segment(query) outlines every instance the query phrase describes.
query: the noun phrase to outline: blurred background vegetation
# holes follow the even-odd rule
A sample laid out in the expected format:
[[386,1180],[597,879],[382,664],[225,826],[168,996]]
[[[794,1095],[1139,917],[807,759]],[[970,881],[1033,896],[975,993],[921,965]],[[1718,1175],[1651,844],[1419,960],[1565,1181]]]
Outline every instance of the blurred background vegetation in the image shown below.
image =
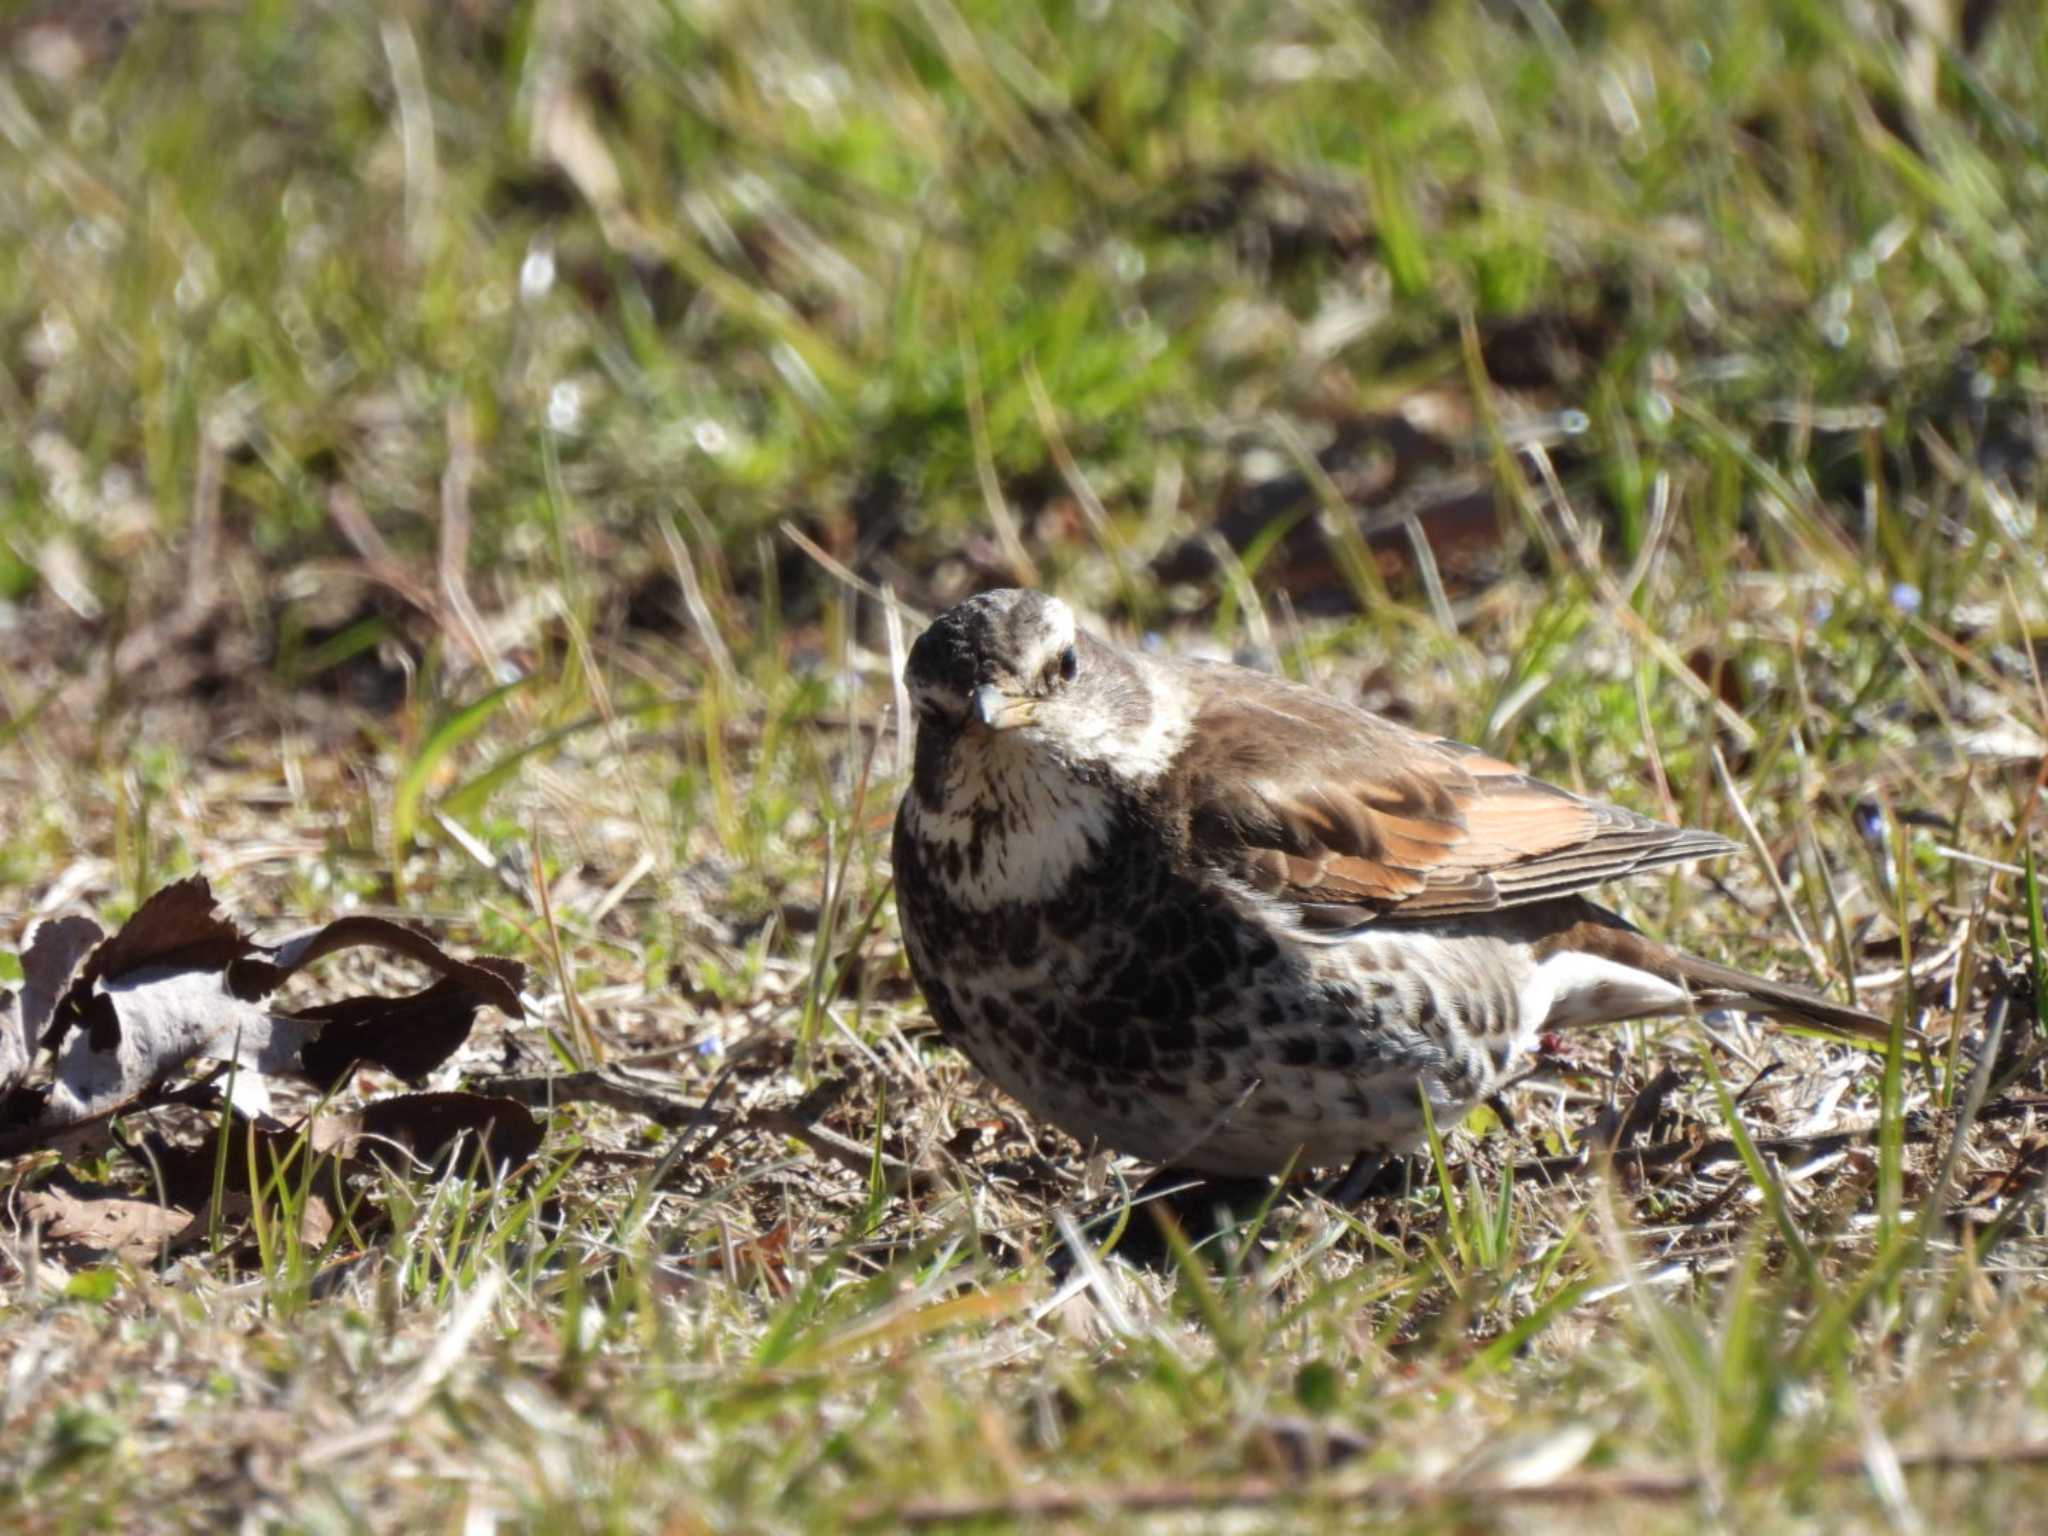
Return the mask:
[[[1822,585],[1829,613],[1898,596],[1938,623],[1994,546],[2040,546],[2022,503],[2038,472],[2048,173],[2039,118],[2048,24],[2037,6],[1661,0],[1642,5],[1502,0],[770,3],[457,0],[448,4],[84,0],[20,12],[0,44],[0,587],[16,651],[84,667],[103,654],[130,692],[237,689],[255,672],[372,695],[400,681],[372,664],[379,640],[494,664],[567,620],[615,633],[686,626],[676,544],[733,632],[817,617],[832,585],[778,528],[789,522],[854,571],[930,608],[989,584],[1038,579],[1134,623],[1234,612],[1248,574],[1269,602],[1326,615],[1410,608],[1458,626],[1503,573],[1582,578],[1590,549],[1530,538],[1540,449],[1606,566],[1621,573],[1676,531],[1679,579],[1707,590],[1757,569]],[[1973,541],[1987,480],[2009,496]]]

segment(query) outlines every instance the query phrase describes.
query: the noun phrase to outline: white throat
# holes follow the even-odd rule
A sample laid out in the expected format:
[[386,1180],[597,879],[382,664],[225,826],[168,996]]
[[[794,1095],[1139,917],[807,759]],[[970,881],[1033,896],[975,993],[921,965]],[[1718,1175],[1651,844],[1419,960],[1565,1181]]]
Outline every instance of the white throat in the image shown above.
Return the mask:
[[1063,716],[1056,736],[1033,725],[961,742],[954,748],[941,803],[933,808],[913,794],[908,808],[914,830],[931,847],[931,873],[961,906],[983,911],[1006,902],[1044,900],[1056,895],[1075,873],[1100,852],[1115,815],[1115,793],[1102,780],[1137,789],[1157,779],[1177,757],[1189,734],[1191,705],[1183,689],[1150,687],[1151,716],[1136,732],[1106,713],[1098,720],[1070,713]]
[[[1045,900],[1057,893],[1080,867],[1099,852],[1114,814],[1110,791],[1077,777],[1018,732],[983,740],[955,753],[942,805],[933,809],[912,796],[909,809],[915,833],[930,846],[930,872],[959,904],[980,911],[1013,901]],[[948,848],[958,848],[957,866]]]

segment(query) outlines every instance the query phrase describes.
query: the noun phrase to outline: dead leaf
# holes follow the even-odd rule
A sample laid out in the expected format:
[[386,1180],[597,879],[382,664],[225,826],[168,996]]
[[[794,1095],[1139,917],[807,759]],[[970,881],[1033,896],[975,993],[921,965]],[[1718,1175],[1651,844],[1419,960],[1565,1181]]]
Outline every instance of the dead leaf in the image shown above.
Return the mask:
[[1372,1440],[1361,1432],[1332,1421],[1287,1414],[1273,1414],[1260,1417],[1251,1424],[1252,1442],[1276,1472],[1298,1477],[1323,1473],[1371,1449]]
[[493,1165],[514,1166],[525,1162],[538,1151],[542,1141],[542,1125],[525,1106],[509,1098],[453,1092],[412,1094],[377,1101],[356,1112],[321,1116],[313,1125],[308,1139],[317,1152],[348,1158],[376,1155],[380,1146],[396,1146],[425,1162],[439,1162],[444,1154],[453,1150],[456,1169],[466,1168],[480,1143]]
[[247,1198],[254,1187],[273,1197],[278,1191],[339,1191],[339,1166],[308,1145],[309,1138],[300,1130],[256,1124],[230,1111],[225,1162],[220,1159],[220,1132],[216,1130],[192,1145],[171,1143],[153,1132],[145,1135],[129,1150],[148,1169],[151,1182],[168,1203],[203,1211],[215,1191],[217,1177],[225,1195]]
[[[267,959],[249,959],[229,967],[239,997],[265,996],[301,968],[341,950],[366,946],[380,948],[417,961],[448,978],[465,981],[482,996],[513,1017],[522,1016],[516,989],[523,980],[525,967],[504,959],[470,962],[452,957],[425,935],[388,919],[366,916],[348,916],[297,935],[260,951]],[[202,879],[198,885],[211,902]]]
[[23,982],[18,998],[10,995],[0,1007],[0,1104],[27,1076],[44,1032],[82,957],[105,936],[97,923],[84,916],[69,916],[36,924],[21,955]]
[[[217,1227],[223,1233],[235,1232],[251,1222],[256,1204],[246,1190],[228,1190],[223,1193],[217,1222],[211,1199],[204,1200],[169,1240],[170,1252],[179,1253],[202,1247]],[[303,1248],[317,1252],[325,1248],[337,1223],[328,1198],[317,1190],[308,1192],[299,1206],[298,1241]],[[253,1241],[236,1246],[237,1257],[253,1258]]]
[[[361,1061],[371,1061],[409,1082],[418,1083],[450,1056],[467,1037],[476,1009],[492,999],[480,993],[469,980],[451,976],[416,994],[398,998],[360,997],[306,1009],[289,1016],[292,1020],[320,1026],[301,1052],[302,1073],[324,1089],[339,1083]],[[498,973],[513,992],[513,1005],[524,968],[515,962],[488,956],[474,963],[476,969]]]
[[[329,1245],[344,1214],[358,1233],[385,1223],[370,1191],[349,1182],[400,1151],[428,1167],[467,1173],[483,1154],[499,1171],[528,1163],[542,1144],[542,1124],[517,1101],[460,1093],[416,1093],[290,1127],[246,1107],[241,1089],[278,1076],[338,1088],[364,1063],[417,1083],[466,1041],[479,1009],[488,1004],[520,1018],[524,967],[507,959],[458,959],[425,935],[387,919],[352,915],[269,944],[258,942],[218,910],[206,880],[194,877],[159,890],[110,938],[84,917],[40,925],[23,954],[21,996],[0,995],[0,1157],[34,1148],[69,1150],[115,1142],[149,1171],[145,1198],[54,1177],[18,1206],[52,1248],[90,1260],[111,1252],[139,1263],[232,1233],[230,1251],[248,1257],[252,1238],[287,1230],[314,1252]],[[341,950],[367,946],[419,963],[437,975],[418,993],[351,996],[299,1010],[272,1006],[271,995],[304,968]],[[134,1140],[113,1136],[114,1116],[175,1102],[220,1109],[219,1134],[182,1145],[150,1129]],[[238,1064],[237,1093],[172,1081],[194,1059]]]
[[209,884],[197,875],[161,888],[150,896],[122,927],[89,957],[73,991],[106,977],[116,977],[148,967],[181,970],[222,970],[233,960],[254,952],[257,947],[216,911]]
[[236,999],[224,990],[222,972],[151,967],[99,980],[80,1000],[77,987],[65,1000],[71,1008],[44,1119],[59,1126],[102,1113],[133,1099],[194,1056],[203,1055],[275,1075],[290,1075],[298,1067],[301,1048],[318,1032],[316,1025],[274,1017],[257,1005]]
[[101,1186],[78,1183],[60,1175],[47,1185],[22,1195],[19,1207],[27,1222],[40,1227],[44,1249],[67,1261],[90,1262],[109,1255],[137,1265],[156,1262],[164,1244],[186,1228],[192,1215],[190,1210],[124,1195]]
[[[251,940],[217,911],[208,882],[195,876],[157,891],[116,934],[90,953],[63,991],[39,1040],[57,1051],[54,1075],[39,1113],[9,1117],[56,1129],[120,1110],[196,1056],[231,1062],[267,1075],[307,1077],[325,1087],[336,1083],[359,1062],[372,1062],[414,1081],[447,1059],[467,1036],[478,1008],[490,1003],[514,1018],[524,1016],[517,993],[525,970],[513,961],[461,961],[419,933],[383,918],[350,916],[268,946]],[[400,998],[357,997],[296,1012],[271,1011],[261,1001],[300,969],[342,949],[372,946],[420,962],[441,975],[426,991]],[[71,928],[51,937],[49,974],[71,971],[85,929]],[[11,1038],[22,1040],[33,1015],[24,1007]]]
[[[359,1110],[331,1112],[294,1127],[255,1123],[230,1111],[225,1168],[220,1165],[218,1132],[194,1144],[175,1144],[151,1132],[132,1149],[168,1201],[207,1214],[218,1179],[223,1193],[222,1220],[230,1223],[248,1218],[254,1189],[264,1192],[267,1207],[280,1191],[321,1203],[320,1211],[302,1220],[302,1238],[324,1244],[336,1211],[351,1203],[343,1181],[350,1173],[372,1172],[379,1161],[405,1166],[407,1157],[449,1172],[469,1172],[481,1143],[492,1166],[510,1170],[535,1155],[543,1140],[543,1125],[525,1106],[509,1098],[450,1092],[403,1095],[375,1102]],[[373,1220],[373,1207],[357,1210],[358,1222]]]

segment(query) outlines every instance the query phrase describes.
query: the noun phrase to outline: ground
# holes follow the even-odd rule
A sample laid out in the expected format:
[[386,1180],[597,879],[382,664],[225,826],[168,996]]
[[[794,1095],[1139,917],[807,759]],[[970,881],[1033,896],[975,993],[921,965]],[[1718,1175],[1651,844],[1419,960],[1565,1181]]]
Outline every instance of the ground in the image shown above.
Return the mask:
[[[660,1530],[1163,1525],[1204,1529],[2003,1530],[2048,1486],[2048,1140],[2041,892],[2048,572],[2040,506],[2048,331],[2048,15],[2010,3],[1077,3],[292,5],[98,0],[0,15],[0,909],[16,950],[39,918],[89,912],[109,927],[190,874],[261,937],[366,912],[526,966],[523,1019],[489,1011],[426,1086],[523,1098],[542,1118],[540,1147],[507,1166],[351,1165],[346,1221],[307,1228],[304,1187],[220,1210],[181,1238],[97,1252],[31,1219],[69,1179],[152,1200],[144,1148],[227,1149],[209,1090],[121,1117],[118,1144],[14,1152],[0,1237],[0,1505],[11,1528]],[[1122,1200],[1147,1172],[1030,1122],[939,1041],[906,975],[889,894],[887,832],[907,752],[892,679],[920,615],[1000,582],[1043,583],[1129,641],[1239,656],[1472,742],[1572,787],[1737,839],[1741,856],[1613,889],[1628,916],[1693,951],[1858,998],[1899,1026],[1891,1047],[1844,1045],[1719,1016],[1551,1039],[1529,1079],[1355,1209],[1290,1190],[1215,1238]],[[291,982],[296,1001],[422,984],[415,966],[351,952]],[[363,1067],[326,1108],[390,1101],[399,1085]],[[314,1098],[283,1086],[267,1113],[288,1134]]]

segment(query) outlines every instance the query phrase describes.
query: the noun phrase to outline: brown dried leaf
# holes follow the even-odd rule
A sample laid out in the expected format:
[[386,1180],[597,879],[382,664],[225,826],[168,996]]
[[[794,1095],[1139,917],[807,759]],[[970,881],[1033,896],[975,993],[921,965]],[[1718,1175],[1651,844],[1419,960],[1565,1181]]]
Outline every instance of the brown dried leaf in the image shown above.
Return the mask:
[[[452,1055],[467,1037],[477,1009],[489,1001],[519,1017],[517,991],[524,969],[519,963],[488,956],[464,968],[464,975],[449,975],[422,992],[399,998],[359,997],[305,1009],[288,1016],[292,1021],[316,1026],[316,1032],[300,1053],[301,1072],[322,1088],[335,1086],[362,1060],[376,1063],[409,1082],[418,1082]],[[470,973],[497,985],[486,993]]]
[[525,1106],[512,1099],[459,1092],[411,1094],[378,1101],[352,1113],[323,1116],[313,1124],[309,1139],[316,1152],[348,1158],[375,1156],[381,1146],[396,1146],[425,1162],[437,1162],[452,1149],[456,1168],[467,1168],[478,1144],[484,1145],[490,1163],[511,1167],[525,1162],[538,1151],[542,1141],[542,1125]]
[[194,876],[162,888],[151,895],[121,928],[92,954],[74,988],[83,988],[102,977],[117,976],[151,966],[178,969],[223,969],[230,961],[252,952],[257,947],[216,911],[210,887],[204,877]]
[[165,1243],[187,1228],[192,1213],[185,1209],[121,1195],[101,1187],[60,1179],[22,1196],[19,1207],[27,1221],[40,1227],[43,1246],[66,1259],[89,1262],[108,1254],[134,1264],[154,1263]]
[[[327,1195],[316,1189],[308,1192],[299,1208],[299,1242],[305,1248],[316,1251],[325,1248],[337,1222]],[[211,1198],[206,1198],[170,1239],[171,1252],[178,1253],[202,1246],[216,1225]],[[224,1232],[232,1232],[248,1223],[254,1213],[254,1202],[246,1190],[231,1189],[223,1193],[218,1226]]]
[[203,1211],[213,1194],[217,1176],[227,1195],[247,1198],[255,1187],[272,1194],[278,1189],[319,1191],[335,1189],[338,1169],[298,1131],[258,1125],[235,1114],[226,1132],[228,1144],[225,1166],[220,1166],[217,1135],[191,1145],[175,1144],[153,1134],[143,1137],[137,1159],[147,1166],[154,1185],[170,1203]]
[[[397,1149],[424,1163],[433,1163],[454,1147],[456,1168],[468,1169],[479,1141],[487,1145],[490,1162],[507,1168],[522,1163],[537,1153],[543,1138],[542,1125],[526,1106],[511,1098],[456,1092],[402,1095],[374,1102],[359,1110],[329,1112],[295,1128],[258,1124],[235,1114],[226,1132],[229,1144],[224,1187],[232,1194],[248,1195],[252,1187],[333,1192],[345,1171],[371,1169],[374,1160],[404,1163],[390,1154]],[[211,1136],[196,1145],[178,1145],[153,1135],[145,1137],[139,1155],[171,1203],[202,1207],[212,1194],[217,1174],[218,1142]]]
[[[120,931],[94,951],[63,993],[42,1041],[58,1049],[55,1078],[36,1123],[56,1128],[120,1109],[196,1056],[234,1062],[264,1074],[309,1077],[325,1086],[339,1081],[358,1062],[371,1061],[413,1080],[445,1061],[467,1036],[477,1009],[487,1002],[518,1018],[523,967],[504,959],[469,962],[450,956],[430,939],[386,919],[349,916],[270,946],[256,944],[217,913],[207,881],[196,876],[155,893]],[[260,1001],[305,965],[341,949],[373,946],[424,963],[442,978],[412,997],[348,999],[295,1013],[268,1011]],[[69,929],[60,944],[52,939],[52,963],[80,934]]]
[[525,969],[515,962],[490,957],[474,962],[458,960],[421,933],[385,918],[352,915],[302,933],[262,951],[267,959],[246,959],[228,967],[238,997],[264,997],[297,971],[321,958],[351,947],[376,947],[417,961],[449,980],[458,981],[512,1017],[523,1017],[517,994]]

